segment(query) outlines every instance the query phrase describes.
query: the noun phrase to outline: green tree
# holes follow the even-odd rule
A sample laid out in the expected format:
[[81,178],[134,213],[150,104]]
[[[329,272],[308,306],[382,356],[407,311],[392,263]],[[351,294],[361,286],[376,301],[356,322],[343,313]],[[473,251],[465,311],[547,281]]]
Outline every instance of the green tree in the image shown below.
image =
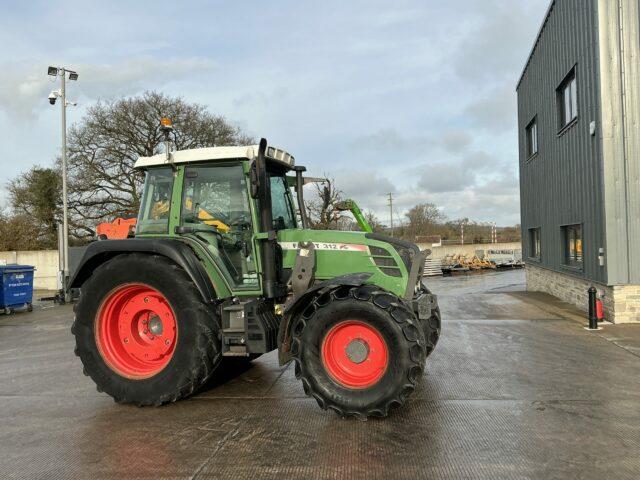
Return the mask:
[[[9,217],[5,216],[5,228],[16,227],[20,231],[13,234],[13,243],[21,238],[30,245],[28,249],[39,248],[55,248],[57,241],[57,224],[61,219],[61,175],[58,169],[34,167],[8,183],[9,198],[13,214]],[[22,237],[27,227],[29,231],[29,238]]]
[[4,213],[0,213],[0,251],[29,250],[39,250],[45,248],[53,248],[51,245],[43,244],[39,238],[40,232],[36,224],[29,215],[21,214],[8,215]]

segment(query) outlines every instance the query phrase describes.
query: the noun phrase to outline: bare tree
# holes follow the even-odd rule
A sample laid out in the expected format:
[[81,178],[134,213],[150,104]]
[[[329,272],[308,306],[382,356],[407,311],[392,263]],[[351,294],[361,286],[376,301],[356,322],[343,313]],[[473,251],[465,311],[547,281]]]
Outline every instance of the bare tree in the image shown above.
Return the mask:
[[408,211],[405,215],[408,220],[408,224],[405,229],[406,235],[414,238],[419,235],[429,235],[434,233],[437,229],[437,225],[445,220],[445,216],[435,204],[429,203],[424,203],[415,206]]
[[376,215],[371,211],[365,211],[364,214],[365,218],[371,227],[374,232],[381,232],[385,229],[384,228],[382,224]]
[[220,145],[236,145],[253,143],[251,138],[242,133],[240,129],[229,124],[224,117],[211,114],[204,105],[187,103],[183,99],[171,97],[155,92],[145,92],[142,96],[106,102],[99,102],[90,108],[79,124],[73,126],[69,131],[70,221],[74,235],[78,237],[94,235],[94,228],[97,223],[120,217],[132,217],[138,212],[143,176],[141,172],[133,170],[133,165],[139,156],[150,156],[162,152],[163,136],[159,130],[161,117],[171,118],[176,130],[175,142],[177,150]]
[[335,209],[335,205],[343,199],[343,192],[337,189],[336,190],[334,178],[330,178],[327,182],[314,184],[316,191],[316,198],[305,202],[306,208],[309,215],[309,220],[312,228],[317,229],[333,230],[341,228],[344,224],[345,215],[341,212]]

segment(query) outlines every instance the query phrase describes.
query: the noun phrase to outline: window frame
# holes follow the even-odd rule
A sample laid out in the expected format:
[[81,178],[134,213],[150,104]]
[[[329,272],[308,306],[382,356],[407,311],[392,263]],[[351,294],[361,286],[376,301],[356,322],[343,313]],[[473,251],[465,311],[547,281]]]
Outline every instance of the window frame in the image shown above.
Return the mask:
[[[584,269],[584,229],[582,223],[561,225],[563,250],[562,261],[563,266],[573,269],[580,270]],[[575,253],[571,254],[571,240],[573,240]],[[580,248],[578,249],[577,244],[579,240],[580,244]],[[575,234],[579,231],[579,235]]]
[[[561,134],[577,122],[579,117],[579,97],[577,81],[578,80],[577,71],[577,63],[569,71],[565,76],[556,89],[556,103],[558,123],[558,134]],[[571,115],[567,121],[567,107],[570,109]],[[567,99],[566,91],[569,93],[569,99]]]
[[[526,156],[529,161],[539,153],[539,140],[538,129],[537,114],[531,120],[525,127],[525,140]],[[535,135],[531,135],[533,131]]]
[[[537,261],[541,261],[541,227],[540,226],[536,227],[528,228],[529,242],[529,255],[528,255],[531,260]],[[537,240],[534,234],[534,233],[537,234]]]

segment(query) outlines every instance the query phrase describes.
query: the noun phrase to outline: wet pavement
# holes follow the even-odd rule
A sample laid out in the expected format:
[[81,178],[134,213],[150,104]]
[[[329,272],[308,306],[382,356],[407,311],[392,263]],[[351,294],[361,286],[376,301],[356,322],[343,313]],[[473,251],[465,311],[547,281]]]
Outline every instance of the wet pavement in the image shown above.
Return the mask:
[[428,363],[424,379],[408,403],[386,419],[363,422],[320,410],[312,399],[306,398],[290,367],[279,368],[274,353],[260,357],[248,370],[228,369],[199,395],[166,407],[148,408],[116,405],[108,396],[97,392],[74,355],[70,328],[72,314],[70,306],[47,308],[37,305],[35,312],[0,317],[0,478],[304,478],[308,479],[445,478],[640,478],[640,326],[608,326],[597,332],[584,331],[585,315],[547,295],[523,293],[524,274],[521,270],[427,280],[439,297],[443,315],[443,337]]

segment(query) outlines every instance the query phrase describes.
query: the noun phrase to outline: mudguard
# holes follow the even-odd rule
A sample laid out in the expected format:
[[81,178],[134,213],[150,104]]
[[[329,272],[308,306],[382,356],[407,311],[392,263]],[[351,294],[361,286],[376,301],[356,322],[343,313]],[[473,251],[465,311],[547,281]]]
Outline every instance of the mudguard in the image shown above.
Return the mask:
[[278,355],[280,365],[284,365],[291,360],[290,348],[291,340],[290,332],[292,320],[303,308],[307,306],[310,300],[314,297],[341,286],[357,286],[364,285],[371,276],[371,273],[356,273],[336,277],[317,283],[311,287],[298,297],[293,299],[285,308],[282,320],[279,325],[278,338]]
[[70,288],[81,288],[82,284],[90,277],[94,269],[117,255],[128,253],[144,253],[163,256],[171,260],[186,272],[195,284],[204,301],[211,302],[217,298],[214,288],[203,266],[191,248],[181,241],[167,238],[132,238],[132,239],[96,241],[88,246],[70,282]]

